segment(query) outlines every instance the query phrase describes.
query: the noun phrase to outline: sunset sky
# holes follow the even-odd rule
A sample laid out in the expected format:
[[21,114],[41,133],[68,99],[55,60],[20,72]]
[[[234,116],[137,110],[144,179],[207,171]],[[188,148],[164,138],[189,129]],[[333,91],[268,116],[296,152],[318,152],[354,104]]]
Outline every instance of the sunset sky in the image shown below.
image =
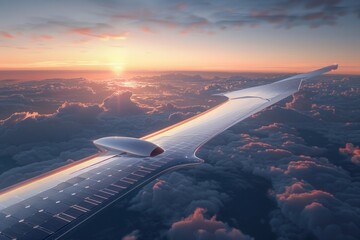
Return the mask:
[[205,0],[189,1],[143,0],[121,1],[79,0],[73,1],[35,0],[31,1],[19,0],[0,0],[0,70],[110,70],[117,74],[127,71],[145,70],[150,71],[185,70],[194,71],[263,71],[298,72],[335,63],[340,65],[339,73],[360,74],[360,2],[343,0],[311,0],[303,1],[297,0],[237,1],[233,0],[213,1]]

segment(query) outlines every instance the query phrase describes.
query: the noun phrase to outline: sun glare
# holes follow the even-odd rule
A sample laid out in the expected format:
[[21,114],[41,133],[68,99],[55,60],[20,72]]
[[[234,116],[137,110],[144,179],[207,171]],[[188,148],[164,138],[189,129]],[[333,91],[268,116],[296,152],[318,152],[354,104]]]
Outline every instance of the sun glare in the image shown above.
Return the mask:
[[116,77],[117,75],[117,77],[120,76],[124,71],[124,65],[120,63],[115,63],[117,64],[114,64],[111,66],[112,70]]

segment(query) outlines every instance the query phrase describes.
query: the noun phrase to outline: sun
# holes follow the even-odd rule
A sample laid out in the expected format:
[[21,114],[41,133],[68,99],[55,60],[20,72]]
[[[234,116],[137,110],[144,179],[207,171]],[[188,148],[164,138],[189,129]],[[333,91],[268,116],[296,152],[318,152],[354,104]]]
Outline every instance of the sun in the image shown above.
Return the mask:
[[115,75],[116,76],[120,76],[124,71],[124,65],[120,63],[115,63],[117,64],[112,64],[111,67],[111,69]]

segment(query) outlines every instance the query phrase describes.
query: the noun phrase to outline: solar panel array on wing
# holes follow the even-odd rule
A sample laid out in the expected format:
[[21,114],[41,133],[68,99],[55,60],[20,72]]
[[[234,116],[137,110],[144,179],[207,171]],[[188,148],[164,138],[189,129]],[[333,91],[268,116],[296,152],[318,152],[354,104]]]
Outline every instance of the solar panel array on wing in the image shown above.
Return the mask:
[[70,223],[89,214],[98,209],[104,204],[114,200],[153,175],[157,174],[168,167],[180,163],[177,161],[170,161],[174,159],[169,157],[170,151],[162,156],[147,159],[135,158],[130,158],[122,156],[118,157],[113,161],[78,175],[73,178],[61,183],[54,187],[10,207],[3,209],[0,213],[0,237],[6,239],[42,239],[56,232]]

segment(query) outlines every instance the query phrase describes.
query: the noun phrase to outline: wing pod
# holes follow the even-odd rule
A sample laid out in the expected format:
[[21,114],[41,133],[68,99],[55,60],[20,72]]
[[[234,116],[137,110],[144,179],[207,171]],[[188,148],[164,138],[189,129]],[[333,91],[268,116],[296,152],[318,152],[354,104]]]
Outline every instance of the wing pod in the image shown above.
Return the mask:
[[119,153],[123,152],[138,156],[145,157],[153,157],[160,154],[164,152],[164,150],[155,144],[151,142],[141,139],[134,138],[128,137],[120,137],[114,136],[112,137],[106,137],[95,140],[93,142],[99,149],[104,151],[119,152]]

